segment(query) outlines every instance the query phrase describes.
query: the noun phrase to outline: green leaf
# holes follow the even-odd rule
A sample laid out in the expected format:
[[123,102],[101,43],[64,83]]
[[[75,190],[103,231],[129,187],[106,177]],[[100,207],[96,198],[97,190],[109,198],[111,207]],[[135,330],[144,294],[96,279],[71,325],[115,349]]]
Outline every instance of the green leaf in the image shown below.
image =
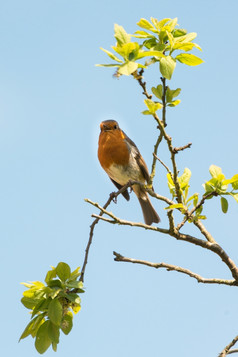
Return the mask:
[[123,27],[117,24],[114,25],[114,29],[115,33],[114,36],[119,44],[120,45],[127,43],[131,41],[131,35],[127,34]]
[[97,64],[94,66],[101,67],[119,67],[119,64]]
[[144,102],[146,105],[151,114],[155,114],[157,110],[161,109],[164,106],[160,103],[156,103],[150,99],[145,99]]
[[203,60],[196,56],[192,54],[184,53],[182,53],[176,56],[176,60],[178,60],[180,62],[190,66],[195,66],[200,64],[204,62]]
[[167,105],[170,107],[174,107],[178,105],[181,101],[182,100],[176,100],[171,102]]
[[61,281],[62,280],[56,279],[52,280],[51,279],[48,283],[48,286],[52,288],[56,288],[57,287],[63,289],[63,285]]
[[69,280],[72,281],[77,279],[80,275],[80,267],[78,267],[71,273],[70,278]]
[[69,294],[65,294],[66,298],[70,301],[74,303],[79,305],[81,304],[81,300],[79,296],[77,295],[79,294],[73,293],[67,293]]
[[130,61],[126,63],[119,67],[118,72],[119,74],[123,75],[127,75],[127,76],[131,74],[136,71],[138,67],[138,63],[137,63]]
[[166,90],[166,102],[172,102],[172,100],[180,94],[181,90],[181,88],[177,88],[176,90],[171,90],[169,87],[169,85]]
[[182,209],[180,208],[184,209],[184,205],[181,203],[177,203],[179,204],[173,204],[165,208],[166,209],[173,209],[175,208]]
[[61,329],[65,335],[68,335],[71,330],[73,326],[73,315],[71,311],[69,311],[64,315],[61,325]]
[[[228,185],[228,184],[232,184],[233,190],[234,189],[238,189],[238,174],[235,175],[230,179],[225,180],[224,179],[223,184]],[[233,185],[233,184],[235,184],[235,188]],[[237,188],[236,186],[237,184]]]
[[63,313],[63,309],[61,304],[58,299],[53,299],[50,303],[48,309],[48,315],[51,322],[58,326],[61,324],[62,316]]
[[31,315],[32,319],[37,313],[41,311],[45,311],[47,308],[50,301],[50,299],[48,299],[44,298],[40,299],[38,303],[35,306],[32,312],[32,317]]
[[171,78],[176,65],[176,61],[170,56],[165,56],[167,57],[162,57],[160,60],[160,71],[163,77],[170,80]]
[[[157,21],[157,25],[156,28],[158,25],[158,29],[162,29],[169,20],[170,22],[171,18],[165,18],[159,21]],[[151,19],[152,21],[152,18]]]
[[145,110],[141,112],[143,115],[151,115],[152,114],[149,110]]
[[49,337],[53,343],[58,344],[59,342],[59,338],[60,334],[59,327],[54,324],[50,321],[48,325],[48,333]]
[[39,299],[24,297],[21,299],[21,303],[28,309],[33,309],[37,303],[38,303]]
[[50,280],[54,279],[56,276],[56,270],[53,266],[52,269],[53,270],[49,270],[46,275],[45,280],[46,284],[48,284]]
[[186,35],[187,33],[188,32],[184,29],[175,29],[173,32],[174,39],[175,38],[180,37]]
[[83,287],[83,283],[80,281],[71,281],[69,282],[65,285],[69,288],[72,288],[81,289],[82,291]]
[[107,50],[102,48],[101,46],[100,49],[106,53],[110,58],[118,62],[123,63],[123,61],[116,56],[114,54]]
[[173,18],[175,19],[172,19],[168,22],[166,26],[169,26],[171,32],[172,32],[177,24],[178,19],[177,18]]
[[186,168],[185,168],[183,173],[179,178],[179,182],[182,189],[186,187],[189,183],[191,177],[191,173],[190,169]]
[[26,338],[26,337],[35,333],[43,322],[45,321],[43,320],[46,314],[44,313],[42,313],[31,320],[26,327],[23,332],[19,339],[19,342],[22,339]]
[[[179,36],[176,40],[178,42],[190,42],[196,38],[197,37],[197,33],[193,32],[194,33],[189,33],[183,36]],[[185,29],[184,31],[186,31]]]
[[209,171],[211,175],[214,178],[218,178],[221,174],[222,176],[222,169],[219,167],[215,165],[211,165],[209,168]]
[[154,50],[150,50],[152,51],[142,51],[138,53],[137,58],[138,59],[145,57],[151,56],[156,57],[165,57],[165,56],[162,52]]
[[48,327],[51,321],[47,320],[40,326],[37,332],[35,342],[35,347],[37,351],[41,354],[42,354],[48,349],[51,344],[51,340],[48,334]]
[[58,277],[59,277],[61,281],[65,282],[66,280],[70,278],[71,273],[71,269],[70,269],[69,265],[63,262],[59,262],[56,268],[56,271]]
[[138,38],[153,38],[155,37],[151,34],[145,31],[143,31],[139,30],[135,32],[132,36]]
[[230,196],[231,194],[238,204],[238,193],[232,193],[231,191]]
[[153,25],[147,20],[143,18],[141,18],[139,22],[137,24],[139,27],[149,30],[153,32],[155,32],[155,29]]
[[221,198],[221,206],[223,213],[227,213],[228,209],[228,202],[226,198],[222,197]]
[[161,84],[156,87],[152,87],[151,89],[154,95],[161,100],[162,100],[163,94],[163,88]]

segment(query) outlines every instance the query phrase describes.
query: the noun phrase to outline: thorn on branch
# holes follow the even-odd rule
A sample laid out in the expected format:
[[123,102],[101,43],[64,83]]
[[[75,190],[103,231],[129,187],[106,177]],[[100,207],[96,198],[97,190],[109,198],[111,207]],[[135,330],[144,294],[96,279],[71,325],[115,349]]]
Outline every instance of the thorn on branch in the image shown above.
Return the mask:
[[173,153],[176,154],[180,151],[182,151],[186,149],[191,147],[192,143],[188,143],[188,144],[181,147],[174,147],[173,149]]

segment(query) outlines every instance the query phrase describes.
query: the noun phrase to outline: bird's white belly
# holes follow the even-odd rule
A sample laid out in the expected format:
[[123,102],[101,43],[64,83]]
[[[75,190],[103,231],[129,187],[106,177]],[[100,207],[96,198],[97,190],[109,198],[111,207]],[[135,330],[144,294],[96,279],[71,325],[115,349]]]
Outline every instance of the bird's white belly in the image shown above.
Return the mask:
[[107,170],[108,175],[115,181],[121,185],[125,185],[129,180],[133,180],[137,181],[144,182],[145,180],[137,163],[134,157],[130,157],[129,162],[129,164],[125,166],[120,165],[112,164]]

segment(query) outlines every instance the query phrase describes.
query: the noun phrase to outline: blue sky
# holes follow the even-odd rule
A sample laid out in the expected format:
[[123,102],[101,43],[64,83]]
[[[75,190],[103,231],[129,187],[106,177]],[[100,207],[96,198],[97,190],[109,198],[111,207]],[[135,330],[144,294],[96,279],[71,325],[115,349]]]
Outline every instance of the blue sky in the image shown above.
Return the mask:
[[[118,22],[130,33],[137,30],[136,22],[142,17],[171,18],[177,17],[180,26],[198,34],[196,41],[203,49],[201,56],[206,63],[192,69],[179,63],[169,87],[182,87],[180,106],[168,111],[168,131],[177,147],[192,141],[192,148],[178,155],[178,164],[181,172],[186,166],[192,170],[191,192],[203,193],[202,185],[209,177],[208,167],[212,164],[220,165],[228,178],[238,173],[237,156],[237,19],[238,5],[236,0],[222,1],[129,1],[114,2],[103,0],[99,2],[62,1],[16,1],[10,0],[1,4],[0,19],[0,126],[1,184],[0,229],[2,240],[1,256],[2,284],[2,338],[1,351],[5,356],[38,356],[30,337],[18,344],[18,339],[29,319],[28,313],[19,302],[23,292],[22,281],[42,280],[50,266],[64,260],[73,268],[82,265],[93,213],[97,213],[96,209],[83,202],[86,197],[103,205],[114,188],[99,164],[96,156],[100,121],[114,117],[138,147],[150,168],[153,146],[156,136],[156,126],[151,117],[141,115],[144,106],[140,88],[131,77],[113,79],[113,70],[94,67],[95,63],[105,63],[108,57],[99,49],[100,45],[108,49],[114,44],[113,25]],[[222,286],[204,286],[183,275],[113,261],[113,250],[130,257],[179,265],[208,277],[230,278],[229,273],[217,257],[208,252],[162,235],[124,227],[111,226],[101,222],[96,229],[85,277],[86,292],[83,297],[81,312],[74,318],[74,328],[68,337],[62,336],[57,356],[76,355],[85,357],[100,356],[179,356],[183,357],[216,356],[237,333],[237,296],[234,288]],[[237,219],[238,205],[233,199],[229,199],[229,212],[225,215],[221,212],[218,198],[208,202],[205,208],[206,226],[231,257],[238,263]],[[141,222],[142,215],[136,198],[132,196],[129,203],[121,197],[109,208],[120,217]],[[154,182],[157,193],[168,195],[164,167],[158,166],[158,175]],[[162,219],[161,227],[168,227],[163,204],[152,200]],[[159,74],[150,70],[146,79],[150,87],[159,84]],[[162,146],[159,153],[160,158],[169,164],[166,148]],[[186,232],[197,233],[192,227],[188,226]],[[45,356],[56,356],[50,349]]]

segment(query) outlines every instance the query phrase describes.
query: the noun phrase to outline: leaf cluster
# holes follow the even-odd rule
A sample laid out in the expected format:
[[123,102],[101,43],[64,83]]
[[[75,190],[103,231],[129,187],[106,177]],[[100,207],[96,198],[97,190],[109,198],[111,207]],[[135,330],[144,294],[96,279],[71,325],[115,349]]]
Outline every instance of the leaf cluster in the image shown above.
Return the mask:
[[[101,49],[115,62],[110,64],[101,64],[97,66],[112,67],[117,67],[117,75],[130,75],[137,71],[138,68],[145,68],[154,63],[159,63],[160,72],[163,77],[170,80],[176,66],[176,62],[180,62],[190,66],[195,66],[201,64],[204,60],[188,52],[195,48],[201,51],[201,47],[192,41],[197,37],[197,33],[187,33],[186,29],[177,28],[177,18],[172,19],[166,18],[159,21],[151,16],[150,21],[143,18],[136,24],[144,30],[137,30],[134,34],[128,34],[122,26],[115,24],[114,29],[115,33],[116,45],[112,47],[116,54],[102,48]],[[137,38],[140,42],[134,41],[131,38]],[[146,59],[143,63],[139,61]]]
[[25,338],[30,335],[35,339],[35,348],[41,355],[52,345],[53,350],[56,351],[59,342],[60,330],[67,335],[71,331],[73,324],[73,313],[78,313],[81,308],[81,301],[79,294],[84,292],[83,287],[83,283],[77,280],[80,275],[79,267],[72,272],[68,264],[60,262],[55,269],[54,267],[46,273],[45,284],[39,281],[36,281],[28,283],[21,283],[28,289],[23,292],[22,304],[27,308],[31,310],[31,320],[21,335],[20,340]]
[[[207,180],[203,186],[205,190],[205,195],[212,194],[208,197],[211,198],[215,196],[220,196],[221,208],[224,213],[227,213],[228,209],[228,202],[226,198],[223,196],[232,196],[236,201],[238,204],[238,174],[236,174],[230,179],[226,179],[225,175],[222,173],[222,169],[220,167],[213,165],[211,165],[209,169],[212,178],[208,181]],[[229,185],[231,185],[231,189],[230,187]]]

